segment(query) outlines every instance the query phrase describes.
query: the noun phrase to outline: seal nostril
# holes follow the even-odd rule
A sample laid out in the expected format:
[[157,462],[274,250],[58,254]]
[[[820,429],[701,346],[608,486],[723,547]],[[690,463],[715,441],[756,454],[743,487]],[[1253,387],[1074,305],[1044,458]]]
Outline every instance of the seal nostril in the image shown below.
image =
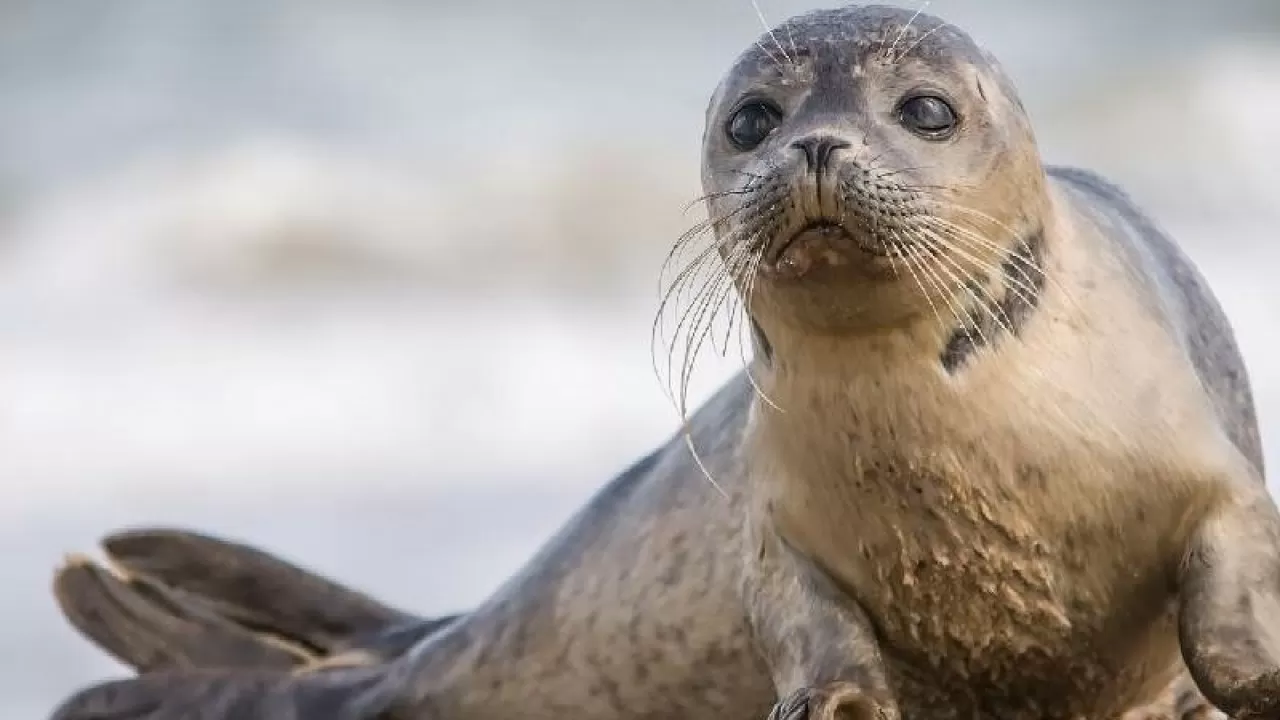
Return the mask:
[[808,169],[812,172],[820,172],[826,169],[835,150],[850,148],[851,144],[838,138],[827,135],[816,135],[800,139],[791,143],[790,147],[802,151],[806,158]]

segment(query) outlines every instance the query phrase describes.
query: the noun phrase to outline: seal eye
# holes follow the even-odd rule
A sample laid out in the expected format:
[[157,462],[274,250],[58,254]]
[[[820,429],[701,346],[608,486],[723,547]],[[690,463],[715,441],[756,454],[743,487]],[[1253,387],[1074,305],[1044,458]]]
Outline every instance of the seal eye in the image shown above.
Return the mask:
[[738,108],[730,117],[726,125],[726,132],[733,145],[741,151],[748,151],[760,145],[781,123],[782,118],[781,113],[774,105],[761,101],[752,101]]
[[954,111],[946,101],[936,96],[928,95],[913,96],[903,102],[898,111],[900,122],[908,129],[928,139],[944,139],[954,130],[957,121]]

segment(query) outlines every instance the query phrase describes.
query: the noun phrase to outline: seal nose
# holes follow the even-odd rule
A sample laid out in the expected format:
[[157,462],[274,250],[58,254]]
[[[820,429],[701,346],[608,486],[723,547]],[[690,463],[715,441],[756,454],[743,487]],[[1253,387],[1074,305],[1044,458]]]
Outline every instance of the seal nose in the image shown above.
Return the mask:
[[836,150],[849,148],[851,143],[829,135],[814,135],[792,142],[790,147],[803,152],[810,172],[820,172],[826,169],[832,155]]

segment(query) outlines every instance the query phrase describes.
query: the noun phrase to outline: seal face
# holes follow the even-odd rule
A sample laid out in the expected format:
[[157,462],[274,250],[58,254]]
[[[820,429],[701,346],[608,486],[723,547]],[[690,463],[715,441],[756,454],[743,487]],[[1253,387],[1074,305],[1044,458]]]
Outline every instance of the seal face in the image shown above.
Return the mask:
[[722,256],[744,289],[754,281],[752,316],[781,314],[785,322],[847,329],[898,324],[913,315],[939,311],[963,285],[994,286],[990,301],[998,302],[1001,267],[1037,228],[1042,211],[1044,178],[1031,131],[1012,86],[995,63],[966,34],[931,16],[875,6],[820,11],[795,18],[769,33],[739,58],[716,92],[708,109],[703,151],[703,181]]

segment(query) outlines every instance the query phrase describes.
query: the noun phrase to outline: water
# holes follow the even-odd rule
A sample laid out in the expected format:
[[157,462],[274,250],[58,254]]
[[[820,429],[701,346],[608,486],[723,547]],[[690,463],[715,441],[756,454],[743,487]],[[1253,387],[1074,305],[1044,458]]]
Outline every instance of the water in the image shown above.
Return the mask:
[[[0,3],[0,546],[6,623],[0,624],[0,688],[5,717],[40,717],[70,689],[120,670],[63,625],[48,594],[49,576],[64,551],[89,549],[102,532],[131,524],[184,524],[258,543],[417,611],[446,612],[474,603],[514,570],[601,482],[674,431],[674,414],[651,370],[649,336],[658,268],[671,240],[696,219],[680,210],[697,192],[697,149],[706,99],[726,64],[761,30],[748,2],[376,3],[143,0],[110,4],[36,1]],[[929,8],[971,31],[997,53],[1021,87],[1048,159],[1096,167],[1124,185],[1183,242],[1220,292],[1252,368],[1272,466],[1279,446],[1280,373],[1272,365],[1277,302],[1275,224],[1280,215],[1280,145],[1268,123],[1280,108],[1280,21],[1271,3],[948,2]],[[733,354],[705,365],[692,394],[703,399],[736,365]],[[771,21],[812,6],[801,2],[761,2]]]

